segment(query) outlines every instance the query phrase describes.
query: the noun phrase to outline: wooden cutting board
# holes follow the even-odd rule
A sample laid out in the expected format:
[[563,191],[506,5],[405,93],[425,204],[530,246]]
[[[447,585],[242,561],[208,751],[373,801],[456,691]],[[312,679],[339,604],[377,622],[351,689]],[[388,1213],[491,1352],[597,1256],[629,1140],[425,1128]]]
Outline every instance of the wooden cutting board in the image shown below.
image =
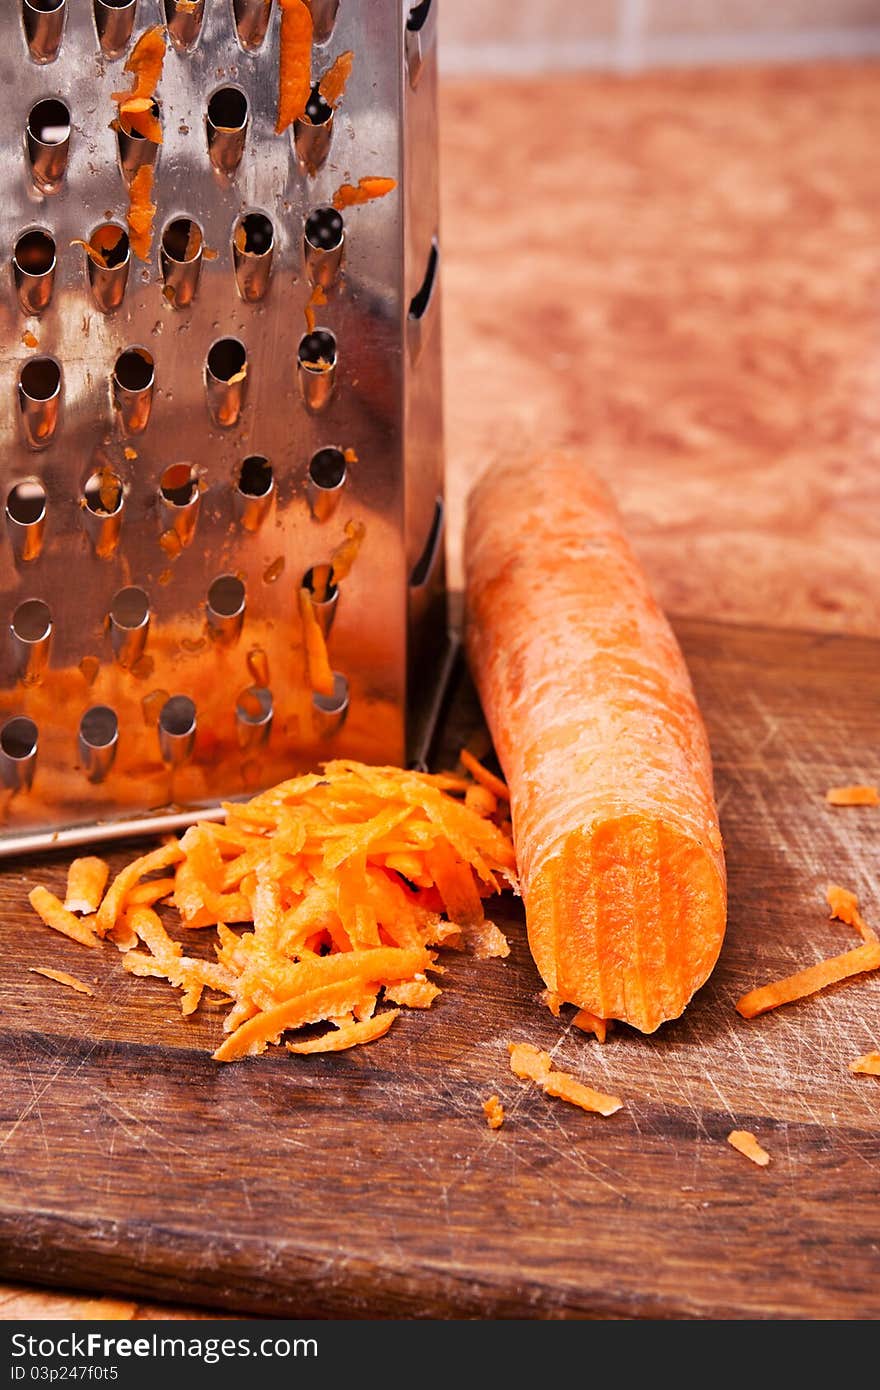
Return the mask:
[[[730,876],[730,927],[720,966],[682,1020],[648,1039],[620,1030],[603,1048],[542,1008],[517,904],[509,899],[495,915],[511,939],[511,958],[483,963],[449,955],[443,995],[431,1011],[404,1015],[383,1041],[336,1057],[294,1058],[284,1053],[223,1068],[208,1057],[221,1015],[211,1008],[184,1022],[169,986],[126,977],[113,947],[92,954],[38,926],[25,901],[33,882],[62,886],[68,860],[59,856],[10,864],[0,877],[0,1274],[12,1278],[284,1315],[867,1317],[880,1315],[880,1080],[850,1075],[846,1062],[880,1045],[880,978],[864,978],[750,1023],[739,1019],[732,1002],[746,989],[855,944],[851,929],[828,920],[822,892],[829,877],[859,891],[868,918],[880,923],[880,810],[832,810],[822,800],[827,785],[876,778],[880,769],[880,642],[688,621],[677,625],[711,733]],[[531,1039],[586,1081],[625,1097],[625,1107],[609,1120],[586,1115],[516,1080],[508,1070],[506,1043]],[[454,749],[480,718],[472,692],[463,678],[450,713],[447,744]],[[773,1156],[766,1171],[752,1166],[724,1142],[731,1128],[752,1128]],[[65,968],[97,986],[88,999],[27,971],[38,964]],[[497,1133],[486,1129],[480,1103],[494,1091],[506,1105],[507,1121]]]

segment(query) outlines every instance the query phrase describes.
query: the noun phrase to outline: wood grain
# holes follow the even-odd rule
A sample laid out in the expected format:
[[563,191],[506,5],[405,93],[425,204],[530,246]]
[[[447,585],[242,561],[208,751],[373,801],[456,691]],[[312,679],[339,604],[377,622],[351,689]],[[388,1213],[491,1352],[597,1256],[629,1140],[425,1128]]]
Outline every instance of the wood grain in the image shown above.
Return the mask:
[[[880,1041],[880,980],[867,979],[747,1024],[732,1005],[744,989],[850,945],[850,928],[828,921],[822,890],[829,876],[860,891],[868,920],[880,920],[879,817],[872,809],[832,810],[822,800],[827,785],[876,775],[880,645],[866,640],[751,629],[690,620],[677,625],[710,728],[730,871],[731,921],[719,968],[682,1020],[647,1040],[621,1030],[602,1048],[536,1004],[539,987],[515,901],[505,901],[497,917],[511,936],[510,960],[483,963],[449,956],[443,995],[431,1012],[405,1015],[383,1041],[335,1058],[275,1056],[219,1068],[204,1051],[219,1032],[219,1015],[209,1009],[186,1022],[168,986],[125,976],[113,948],[90,953],[36,925],[24,902],[32,881],[61,885],[67,862],[58,856],[15,866],[0,879],[0,1269],[4,1277],[276,1315],[870,1317],[880,1315],[880,1117],[876,1079],[850,1076],[846,1063]],[[509,1039],[534,1040],[587,1082],[625,1097],[625,1108],[607,1121],[584,1115],[513,1079],[506,1064]],[[731,1128],[752,1129],[773,1157],[760,1172],[723,1142]],[[96,984],[94,999],[74,994],[26,970],[50,962]],[[449,723],[450,752],[479,717],[472,690],[464,682]],[[509,1118],[495,1134],[485,1127],[480,1102],[493,1091],[502,1096]]]

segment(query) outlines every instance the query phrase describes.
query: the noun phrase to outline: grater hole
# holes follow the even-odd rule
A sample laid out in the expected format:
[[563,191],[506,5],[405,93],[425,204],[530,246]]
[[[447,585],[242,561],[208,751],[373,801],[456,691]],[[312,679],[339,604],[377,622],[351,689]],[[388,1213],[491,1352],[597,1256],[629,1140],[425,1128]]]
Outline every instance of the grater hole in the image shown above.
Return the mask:
[[[311,595],[315,605],[327,604],[335,601],[338,595],[338,586],[330,576],[332,572],[330,566],[325,564],[318,568],[324,573],[318,576],[315,567],[310,567],[303,576],[302,585]],[[318,598],[316,594],[317,581],[320,576],[321,582],[321,589],[322,597]]]
[[341,214],[333,207],[321,207],[310,213],[305,222],[305,238],[309,245],[317,251],[332,251],[338,249],[342,244],[344,233],[344,223]]
[[103,750],[114,745],[118,737],[118,719],[116,714],[109,706],[92,706],[83,714],[79,728],[79,736],[88,749]]
[[271,719],[273,711],[273,701],[271,692],[267,687],[255,686],[250,686],[241,691],[236,700],[236,715],[239,721],[245,725],[255,728],[265,725]]
[[56,147],[64,144],[69,138],[71,126],[70,110],[63,101],[49,97],[38,102],[31,108],[27,123],[27,134],[38,144],[45,147]]
[[238,39],[244,49],[251,50],[258,49],[264,40],[270,16],[270,4],[265,0],[233,0],[233,12]]
[[407,19],[406,28],[412,32],[417,32],[423,28],[429,16],[433,0],[421,0],[421,2],[411,7]]
[[124,350],[117,358],[113,373],[116,384],[123,390],[129,392],[141,392],[151,388],[154,381],[154,359],[146,349],[135,347]]
[[21,526],[32,526],[44,520],[46,509],[46,491],[38,481],[26,480],[13,485],[8,494],[6,504],[6,512],[9,519]]
[[160,492],[165,501],[173,507],[188,507],[199,497],[198,481],[193,464],[183,462],[170,465],[163,472],[160,484]]
[[236,575],[226,574],[220,576],[213,581],[208,591],[208,605],[210,612],[220,619],[236,618],[244,613],[246,600],[245,585]]
[[198,223],[187,217],[173,219],[164,229],[162,237],[162,250],[169,259],[183,265],[190,264],[200,257],[203,247],[203,232]]
[[316,44],[323,44],[330,38],[335,24],[340,0],[310,0],[310,7],[313,23],[313,39]]
[[185,738],[194,733],[196,725],[196,710],[193,701],[188,697],[181,695],[174,695],[167,700],[160,711],[158,724],[160,731],[174,738]]
[[28,599],[19,604],[11,618],[11,631],[20,642],[27,644],[41,644],[51,635],[52,623],[50,610],[42,600]]
[[52,236],[44,229],[34,229],[22,234],[15,243],[13,260],[16,270],[25,276],[38,277],[50,274],[56,268],[56,245]]
[[50,401],[59,393],[61,384],[61,367],[52,357],[35,357],[25,363],[20,374],[20,383],[23,394],[32,401],[43,403]]
[[333,692],[329,696],[317,692],[313,693],[313,704],[315,709],[324,715],[338,716],[343,714],[347,709],[349,701],[349,684],[345,676],[337,672],[333,672]]
[[180,51],[187,52],[194,46],[199,36],[204,16],[205,0],[164,0],[164,9],[168,33],[174,46]]
[[237,487],[239,492],[246,498],[259,498],[264,497],[272,491],[273,481],[273,472],[271,464],[265,456],[253,455],[244,459],[241,465]]
[[92,474],[86,482],[83,492],[85,507],[94,517],[103,518],[118,515],[123,506],[123,485],[118,475],[107,467]]
[[328,491],[336,490],[344,484],[346,475],[346,461],[343,451],[335,447],[325,447],[314,454],[309,465],[309,480],[318,489]]
[[207,110],[208,119],[215,130],[223,132],[234,132],[243,130],[247,124],[249,112],[248,100],[244,92],[235,87],[224,87],[215,91],[209,100]]
[[95,23],[99,41],[103,53],[111,59],[121,56],[131,39],[138,0],[94,0]]
[[304,111],[305,118],[312,126],[322,126],[329,123],[333,115],[333,108],[321,94],[316,84],[312,89]]
[[425,313],[432,298],[439,262],[439,248],[436,238],[432,242],[425,274],[421,285],[409,304],[408,317],[412,320],[421,320]]
[[242,379],[247,370],[247,354],[243,343],[236,338],[226,337],[215,341],[210,347],[207,357],[207,367],[209,374],[219,382],[231,384]]
[[301,339],[298,350],[298,358],[303,367],[310,371],[323,372],[336,365],[337,349],[336,338],[330,330],[319,329],[306,335]]
[[[122,114],[119,119],[120,128],[126,137],[136,142],[145,141],[149,138],[131,123],[126,124]],[[148,109],[149,115],[155,120],[161,122],[161,108],[157,100],[153,99]]]
[[274,246],[274,229],[271,220],[260,212],[251,212],[239,218],[236,224],[233,239],[234,246],[242,255],[255,256],[263,256],[272,251]]
[[[128,232],[117,223],[105,222],[97,226],[90,235],[89,245],[100,257],[104,264],[103,268],[112,270],[121,268],[129,261],[130,245]],[[94,268],[95,262],[89,256],[89,266]]]
[[127,586],[116,593],[111,601],[110,616],[113,625],[124,632],[138,631],[148,624],[150,617],[150,599],[144,590],[136,586]]
[[38,742],[38,729],[34,721],[24,716],[16,716],[6,721],[0,729],[0,748],[7,757],[16,761],[29,759],[36,753]]
[[41,64],[52,62],[57,56],[62,39],[66,15],[67,0],[22,0],[22,16],[30,54],[35,61]]

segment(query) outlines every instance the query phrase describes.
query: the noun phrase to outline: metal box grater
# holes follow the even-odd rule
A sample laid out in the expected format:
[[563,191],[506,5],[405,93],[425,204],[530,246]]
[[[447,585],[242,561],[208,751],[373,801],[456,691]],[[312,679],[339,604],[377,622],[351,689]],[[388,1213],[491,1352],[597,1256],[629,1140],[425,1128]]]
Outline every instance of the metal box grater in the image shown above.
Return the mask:
[[[351,75],[335,110],[313,90],[306,117],[276,136],[281,6],[271,0],[7,0],[0,15],[2,238],[7,264],[0,294],[3,344],[0,384],[5,533],[0,539],[3,639],[0,643],[0,854],[173,827],[331,756],[398,762],[420,758],[448,657],[443,572],[442,440],[437,219],[435,0],[312,0],[314,84],[344,51],[354,54]],[[167,50],[155,100],[164,138],[160,146],[114,126],[113,94],[134,85],[123,65],[139,35],[154,24],[166,25]],[[95,262],[78,241],[109,247],[126,227],[132,178],[154,154],[152,247],[143,261],[121,242]],[[306,660],[303,616],[325,632],[334,689],[316,693]],[[336,190],[373,175],[397,181],[387,195],[334,212]],[[323,593],[313,578],[347,540],[351,571]]]

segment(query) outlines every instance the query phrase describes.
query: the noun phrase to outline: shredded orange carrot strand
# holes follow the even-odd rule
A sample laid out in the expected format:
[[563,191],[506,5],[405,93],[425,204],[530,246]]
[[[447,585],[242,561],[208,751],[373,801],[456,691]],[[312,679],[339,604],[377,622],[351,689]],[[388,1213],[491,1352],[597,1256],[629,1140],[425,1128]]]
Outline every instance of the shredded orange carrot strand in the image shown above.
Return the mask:
[[327,652],[326,640],[315,615],[312,594],[304,587],[299,590],[299,599],[309,683],[313,691],[329,696],[333,694],[334,686],[334,679]]
[[586,1086],[569,1073],[554,1069],[550,1055],[526,1043],[508,1044],[511,1070],[520,1078],[535,1081],[547,1094],[567,1101],[587,1111],[609,1117],[621,1108],[623,1103],[620,1098],[596,1091]]
[[770,1155],[759,1143],[754,1135],[748,1131],[732,1130],[726,1139],[731,1146],[758,1166],[765,1167],[770,1163]]
[[752,1018],[780,1006],[811,995],[832,984],[880,968],[880,942],[868,942],[850,951],[823,961],[796,974],[749,992],[737,1001],[736,1008],[743,1018]]
[[[110,884],[94,918],[79,920],[45,890],[34,890],[34,905],[56,928],[94,945],[104,935],[124,953],[124,969],[130,977],[162,978],[179,991],[184,1015],[198,1009],[205,990],[219,994],[227,1006],[223,1039],[214,1054],[219,1062],[261,1053],[291,1031],[323,1023],[335,1030],[321,1038],[290,1038],[293,1052],[339,1051],[377,1037],[392,1024],[399,1007],[429,1008],[441,990],[427,975],[440,972],[436,948],[473,945],[478,955],[508,950],[503,934],[482,919],[460,925],[442,918],[443,898],[431,865],[441,864],[445,891],[468,919],[482,917],[482,897],[515,880],[513,845],[496,823],[467,805],[468,781],[340,760],[326,764],[321,772],[292,778],[244,803],[226,805],[224,823],[202,822],[124,868]],[[187,956],[180,936],[153,909],[159,898],[169,898],[184,934],[192,927],[215,928],[214,960]]]
[[505,1118],[504,1107],[497,1095],[493,1094],[483,1103],[482,1107],[486,1117],[486,1122],[489,1128],[493,1130],[499,1129],[503,1123]]
[[185,856],[178,842],[171,841],[132,862],[117,875],[110,887],[97,913],[95,924],[98,934],[103,935],[115,925],[125,909],[127,894],[142,878],[179,862]]
[[366,528],[363,522],[348,521],[344,527],[346,539],[334,550],[331,561],[331,572],[333,583],[339,584],[348,577],[350,573],[366,534]]
[[287,1043],[286,1047],[289,1052],[300,1055],[340,1051],[375,1040],[385,1035],[399,1015],[399,1010],[391,1009],[362,1021],[346,1022],[335,1031],[300,1043]]
[[505,783],[499,778],[493,774],[471,753],[464,747],[460,753],[460,761],[465,768],[477,782],[487,789],[497,798],[506,802],[510,801],[510,793]]
[[25,329],[21,335],[21,341],[23,345],[29,348],[35,348],[39,345],[39,341],[35,335],[29,330]]
[[582,1031],[594,1034],[600,1044],[604,1044],[608,1033],[613,1026],[613,1022],[602,1018],[585,1009],[579,1009],[572,1019],[573,1025]]
[[542,1080],[541,1085],[546,1094],[565,1100],[588,1112],[600,1114],[607,1117],[615,1113],[621,1108],[623,1103],[621,1099],[595,1090],[584,1085],[568,1073],[554,1070]]
[[64,908],[69,912],[90,914],[96,912],[101,902],[109,875],[109,866],[105,861],[97,857],[88,856],[74,859],[69,866]]
[[304,113],[312,89],[311,70],[313,23],[311,11],[305,0],[279,0],[281,12],[278,108],[275,132],[281,134]]
[[831,910],[831,916],[855,928],[865,942],[878,941],[877,933],[863,919],[860,914],[858,900],[856,894],[835,884],[828,884],[826,891],[826,899]]
[[338,105],[343,95],[353,67],[354,55],[352,51],[345,51],[337,56],[332,65],[320,80],[318,87],[320,94],[329,105],[334,108]]
[[118,104],[139,99],[152,100],[161,77],[166,50],[165,34],[163,25],[155,25],[140,35],[125,63],[123,71],[134,75],[135,80],[134,85],[129,91],[113,93],[112,100]]
[[852,1073],[873,1076],[880,1076],[880,1052],[874,1051],[862,1056],[849,1063],[849,1069]]
[[825,795],[826,802],[833,806],[880,806],[880,789],[875,785],[864,785],[857,784],[830,788]]
[[90,986],[69,973],[48,967],[30,967],[30,973],[35,973],[66,986],[79,993],[94,996],[94,989]]
[[43,886],[37,886],[28,894],[31,905],[45,924],[51,928],[86,946],[95,947],[99,945],[99,939],[91,925],[95,918],[79,918],[65,908],[59,899]]
[[527,1043],[508,1044],[511,1069],[517,1077],[540,1082],[552,1071],[552,1060],[549,1054]]
[[151,198],[154,172],[152,166],[145,164],[138,169],[131,182],[129,189],[130,203],[127,218],[131,250],[140,259],[145,261],[149,258],[152,241],[153,223],[157,209]]
[[344,182],[333,195],[332,203],[335,210],[342,211],[348,207],[363,204],[375,199],[385,196],[396,188],[397,184],[394,178],[375,176],[366,176],[359,179],[357,186]]
[[316,322],[315,307],[324,307],[327,303],[327,297],[325,292],[320,285],[315,285],[313,288],[305,309],[306,329],[309,334],[314,332]]

